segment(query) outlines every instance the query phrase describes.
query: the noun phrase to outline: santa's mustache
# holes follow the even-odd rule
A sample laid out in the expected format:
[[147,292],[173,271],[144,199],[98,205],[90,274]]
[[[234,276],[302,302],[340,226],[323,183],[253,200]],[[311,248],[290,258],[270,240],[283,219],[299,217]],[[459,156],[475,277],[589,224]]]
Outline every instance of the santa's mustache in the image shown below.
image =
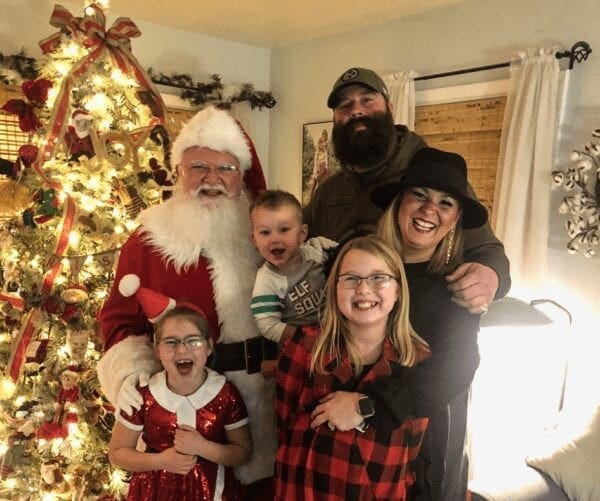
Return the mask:
[[216,192],[227,196],[229,194],[225,186],[221,184],[216,184],[203,183],[196,188],[196,195],[201,196],[203,195],[203,192],[207,191]]

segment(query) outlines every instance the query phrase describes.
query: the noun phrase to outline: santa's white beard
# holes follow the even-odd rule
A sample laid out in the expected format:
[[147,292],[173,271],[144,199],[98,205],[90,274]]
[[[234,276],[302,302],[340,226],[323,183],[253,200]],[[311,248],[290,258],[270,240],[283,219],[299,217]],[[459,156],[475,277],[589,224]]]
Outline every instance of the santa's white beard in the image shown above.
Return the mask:
[[164,203],[150,208],[140,214],[139,221],[146,230],[146,240],[160,250],[166,260],[173,263],[178,272],[197,264],[200,254],[228,253],[237,248],[239,253],[245,247],[254,247],[250,240],[251,230],[249,214],[249,200],[243,191],[238,198],[221,197],[217,200],[203,201],[196,193],[176,191],[173,197]]

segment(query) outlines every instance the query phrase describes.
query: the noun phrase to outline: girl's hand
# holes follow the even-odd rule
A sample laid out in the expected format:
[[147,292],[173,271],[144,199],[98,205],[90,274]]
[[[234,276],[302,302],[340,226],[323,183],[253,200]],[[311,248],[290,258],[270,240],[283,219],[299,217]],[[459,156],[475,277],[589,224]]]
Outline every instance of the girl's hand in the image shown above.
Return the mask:
[[350,392],[338,391],[325,396],[320,402],[311,414],[311,428],[316,428],[321,425],[326,424],[330,425],[341,431],[346,431],[351,430],[358,426],[364,421],[358,410],[358,401],[360,394],[355,392]]
[[183,454],[203,456],[202,452],[204,448],[204,445],[207,441],[196,429],[187,425],[179,425],[175,433],[174,446],[176,451]]
[[193,468],[196,463],[196,459],[195,455],[191,455],[179,453],[174,447],[163,450],[159,455],[163,469],[172,473],[185,475]]

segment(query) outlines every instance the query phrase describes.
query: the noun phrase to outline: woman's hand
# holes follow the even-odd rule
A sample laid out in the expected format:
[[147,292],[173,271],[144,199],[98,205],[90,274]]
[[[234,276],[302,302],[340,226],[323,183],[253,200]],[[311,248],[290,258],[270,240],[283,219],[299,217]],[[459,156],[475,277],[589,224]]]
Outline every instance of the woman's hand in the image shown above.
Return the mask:
[[311,428],[316,428],[323,424],[327,424],[334,429],[341,431],[345,431],[352,430],[363,422],[363,418],[358,411],[358,401],[361,394],[354,392],[337,391],[326,396],[320,402],[311,414]]

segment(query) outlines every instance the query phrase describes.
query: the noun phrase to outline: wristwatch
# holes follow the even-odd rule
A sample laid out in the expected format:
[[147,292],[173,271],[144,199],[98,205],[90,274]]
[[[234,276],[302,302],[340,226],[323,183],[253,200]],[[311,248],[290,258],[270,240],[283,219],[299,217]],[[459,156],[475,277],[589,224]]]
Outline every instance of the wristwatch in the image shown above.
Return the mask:
[[358,399],[358,410],[360,415],[365,419],[371,417],[375,414],[375,410],[373,402],[369,396],[364,395]]

